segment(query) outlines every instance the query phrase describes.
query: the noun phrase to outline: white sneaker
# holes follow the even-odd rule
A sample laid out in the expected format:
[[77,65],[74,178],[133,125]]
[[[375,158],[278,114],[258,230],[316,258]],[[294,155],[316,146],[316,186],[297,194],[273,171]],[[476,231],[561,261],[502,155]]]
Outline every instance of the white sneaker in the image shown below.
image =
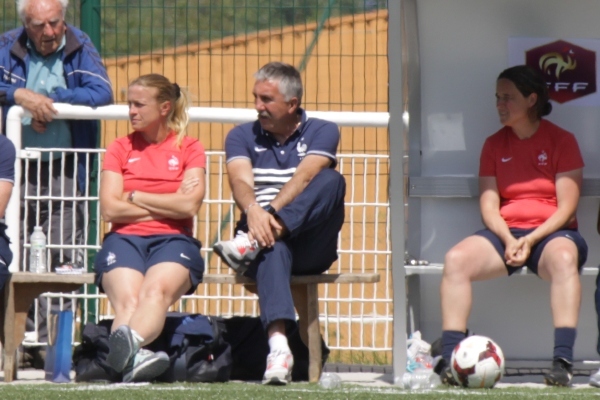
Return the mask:
[[139,345],[133,337],[131,330],[128,325],[121,325],[109,335],[109,353],[107,357],[107,363],[119,374],[130,362],[139,349]]
[[239,274],[243,274],[247,269],[248,264],[257,257],[261,249],[257,241],[255,240],[249,241],[248,234],[242,231],[238,231],[234,239],[230,240],[222,241],[217,242],[213,247],[213,251],[228,265]]
[[288,351],[276,351],[270,353],[267,358],[267,367],[262,382],[263,384],[284,385],[291,382],[291,377],[293,365],[294,362],[292,353]]
[[160,375],[167,370],[170,364],[170,360],[167,354],[161,351],[155,353],[149,350],[141,348],[137,352],[131,359],[127,366],[123,369],[123,382],[149,382]]
[[590,376],[589,384],[592,386],[600,388],[600,368],[597,372],[591,375]]

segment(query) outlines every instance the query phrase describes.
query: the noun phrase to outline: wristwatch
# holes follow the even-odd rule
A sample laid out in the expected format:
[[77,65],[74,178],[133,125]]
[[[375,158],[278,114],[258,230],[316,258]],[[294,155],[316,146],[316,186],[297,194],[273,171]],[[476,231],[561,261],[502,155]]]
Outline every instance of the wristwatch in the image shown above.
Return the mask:
[[277,211],[271,204],[268,204],[262,208],[270,214],[273,215],[275,215]]

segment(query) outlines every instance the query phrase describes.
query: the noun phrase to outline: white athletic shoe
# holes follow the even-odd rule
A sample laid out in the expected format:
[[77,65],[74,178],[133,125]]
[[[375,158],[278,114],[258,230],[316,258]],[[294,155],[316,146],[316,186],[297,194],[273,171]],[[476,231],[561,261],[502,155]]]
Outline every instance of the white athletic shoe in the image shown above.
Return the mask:
[[164,352],[160,351],[155,353],[149,350],[141,348],[134,356],[123,371],[123,382],[149,382],[160,375],[168,369],[170,362],[168,355]]
[[600,388],[600,368],[598,371],[590,376],[589,384],[592,386]]
[[249,241],[248,234],[242,231],[238,231],[234,239],[230,240],[222,241],[217,242],[213,247],[214,252],[228,265],[239,274],[243,274],[247,269],[247,264],[256,258],[261,249],[257,241],[255,240]]
[[109,335],[109,352],[107,359],[108,364],[119,374],[130,362],[130,361],[137,352],[139,348],[139,345],[133,337],[131,330],[128,325],[122,325]]
[[263,384],[284,385],[291,382],[291,377],[293,365],[294,362],[292,353],[288,351],[276,351],[270,353],[267,358],[267,367],[262,382]]

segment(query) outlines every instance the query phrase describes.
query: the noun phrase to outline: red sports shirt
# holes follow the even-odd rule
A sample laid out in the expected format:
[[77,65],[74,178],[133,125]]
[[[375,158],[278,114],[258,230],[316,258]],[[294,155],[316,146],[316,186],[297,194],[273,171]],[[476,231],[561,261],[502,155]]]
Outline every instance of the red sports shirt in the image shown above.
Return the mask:
[[[539,128],[531,138],[520,140],[510,127],[504,127],[486,139],[481,153],[479,175],[483,177],[490,176],[496,177],[501,200],[500,212],[509,227],[526,229],[537,227],[547,220],[557,209],[557,201],[555,180],[556,174],[582,168],[584,164],[576,139],[571,133],[546,120],[541,120]],[[573,221],[569,228],[577,228],[577,221]]]
[[[185,171],[192,168],[206,168],[206,156],[202,144],[196,139],[185,137],[179,147],[175,143],[177,135],[172,131],[164,142],[157,144],[148,143],[138,131],[116,140],[109,146],[106,152],[102,169],[122,174],[124,183],[124,192],[135,190],[152,193],[173,193],[177,191],[183,179]],[[159,234],[184,234],[192,236],[193,218],[185,219],[166,219],[136,223],[118,224],[113,224],[111,231],[120,233],[144,236]]]

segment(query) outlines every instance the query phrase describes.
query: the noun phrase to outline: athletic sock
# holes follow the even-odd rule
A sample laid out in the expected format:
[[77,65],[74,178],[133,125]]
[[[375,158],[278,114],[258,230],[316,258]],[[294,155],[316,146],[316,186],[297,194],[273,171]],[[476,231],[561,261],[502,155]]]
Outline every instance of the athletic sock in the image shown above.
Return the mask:
[[271,353],[272,352],[280,351],[283,352],[291,352],[290,347],[289,349],[288,341],[286,336],[280,333],[275,333],[274,335],[270,337],[268,341]]
[[139,333],[133,329],[130,328],[131,333],[134,340],[135,341],[137,342],[138,347],[141,347],[141,345],[144,341],[144,338],[139,335]]
[[442,332],[442,356],[449,366],[454,348],[466,337],[466,332],[446,330]]
[[564,328],[555,328],[554,337],[555,335],[554,344],[554,352],[553,359],[561,358],[570,363],[572,363],[573,357],[573,349],[575,341],[576,335],[576,328],[562,327]]

